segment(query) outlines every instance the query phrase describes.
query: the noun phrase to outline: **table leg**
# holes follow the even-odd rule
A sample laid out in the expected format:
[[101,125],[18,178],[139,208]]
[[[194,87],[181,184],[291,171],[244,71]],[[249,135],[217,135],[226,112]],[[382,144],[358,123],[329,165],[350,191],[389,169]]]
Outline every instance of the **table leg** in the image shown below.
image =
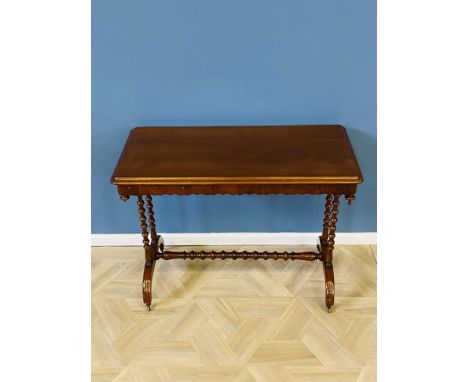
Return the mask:
[[[162,237],[156,233],[156,229],[151,195],[145,195],[146,207],[142,196],[138,195],[137,202],[142,236],[145,253],[145,264],[142,283],[143,301],[151,311],[152,295],[152,283],[155,265],[158,258],[162,259],[181,258],[232,258],[256,258],[261,257],[255,252],[243,255],[238,253],[233,253],[228,256],[222,256],[224,252],[220,255],[215,253],[210,256],[203,252],[195,254],[190,253],[164,252],[164,243]],[[319,238],[318,248],[320,253],[286,253],[281,254],[265,252],[263,258],[297,258],[305,260],[313,260],[318,259],[322,260],[325,282],[325,301],[329,313],[334,303],[335,287],[333,265],[333,252],[335,241],[335,236],[336,226],[341,195],[337,195],[327,194],[326,200],[322,234]],[[354,195],[345,195],[349,205],[355,199]],[[147,209],[150,234],[147,229],[146,210]],[[129,197],[124,195],[123,200],[127,200]]]
[[334,303],[335,287],[333,265],[333,252],[335,241],[335,235],[339,203],[340,205],[340,195],[333,195],[328,194],[326,198],[325,210],[325,214],[322,235],[320,238],[320,246],[323,257],[323,267],[325,282],[325,301],[329,313]]
[[156,231],[154,220],[154,216],[151,199],[151,195],[146,196],[147,207],[149,219],[151,237],[152,241],[151,246],[149,241],[147,228],[144,202],[142,196],[138,195],[138,200],[137,200],[140,223],[141,231],[143,238],[143,244],[145,252],[145,262],[142,285],[143,299],[144,303],[147,305],[148,311],[151,310],[152,294],[152,283],[156,259],[156,252],[154,243],[158,238]]

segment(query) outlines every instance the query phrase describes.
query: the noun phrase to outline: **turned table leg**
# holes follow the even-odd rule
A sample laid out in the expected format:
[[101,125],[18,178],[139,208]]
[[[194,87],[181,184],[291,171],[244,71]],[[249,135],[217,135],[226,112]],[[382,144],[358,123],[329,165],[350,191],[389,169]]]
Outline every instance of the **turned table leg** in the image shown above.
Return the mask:
[[[325,281],[325,301],[329,313],[334,304],[335,288],[333,265],[333,254],[335,239],[336,226],[341,195],[327,194],[326,200],[322,234],[319,238],[318,247],[319,253],[310,252],[292,253],[286,252],[282,253],[272,252],[231,252],[192,252],[164,252],[164,243],[162,237],[156,233],[156,228],[151,195],[145,195],[146,209],[142,194],[137,196],[137,201],[141,231],[143,239],[143,245],[145,252],[145,262],[142,285],[143,300],[149,310],[151,310],[152,296],[152,286],[154,270],[157,259],[169,260],[175,258],[242,258],[254,258],[275,259],[279,258],[290,259],[299,259],[312,261],[318,259],[322,261]],[[350,205],[355,198],[354,194],[344,195]],[[128,195],[121,195],[121,200],[128,201]],[[147,224],[146,211],[148,216],[149,232]]]
[[326,198],[325,210],[325,214],[322,235],[320,238],[320,246],[323,257],[323,267],[325,282],[325,301],[329,313],[334,303],[335,290],[335,286],[333,266],[333,252],[335,241],[335,235],[338,212],[338,208],[340,203],[340,195],[333,195],[328,194]]
[[144,202],[142,196],[138,195],[137,201],[141,231],[143,238],[143,244],[145,252],[145,264],[144,268],[142,286],[143,300],[149,310],[151,310],[152,294],[152,283],[155,265],[156,263],[156,244],[158,240],[158,236],[156,232],[151,195],[146,195],[146,207],[148,212],[151,240],[151,246],[148,235]]

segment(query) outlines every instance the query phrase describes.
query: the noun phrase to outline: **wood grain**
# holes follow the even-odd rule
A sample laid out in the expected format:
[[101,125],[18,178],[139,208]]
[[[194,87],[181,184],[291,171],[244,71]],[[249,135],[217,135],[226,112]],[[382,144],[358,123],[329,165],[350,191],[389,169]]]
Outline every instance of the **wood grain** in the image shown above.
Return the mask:
[[352,184],[361,183],[363,179],[345,129],[338,125],[303,125],[301,126],[228,126],[206,127],[140,127],[132,130],[111,179],[112,183],[118,185],[193,185],[250,184]]

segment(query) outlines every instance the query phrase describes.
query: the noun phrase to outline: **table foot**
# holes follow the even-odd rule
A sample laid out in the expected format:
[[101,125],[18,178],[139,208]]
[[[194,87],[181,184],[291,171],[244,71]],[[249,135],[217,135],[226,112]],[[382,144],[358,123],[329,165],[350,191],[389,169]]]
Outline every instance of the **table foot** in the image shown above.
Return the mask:
[[324,261],[323,266],[325,281],[325,300],[328,311],[330,314],[331,308],[334,304],[335,289],[334,276],[333,267],[331,263],[325,263]]
[[152,300],[152,282],[154,271],[156,261],[152,260],[154,261],[146,261],[145,264],[143,275],[142,289],[143,295],[143,301],[146,305],[149,311],[151,306]]

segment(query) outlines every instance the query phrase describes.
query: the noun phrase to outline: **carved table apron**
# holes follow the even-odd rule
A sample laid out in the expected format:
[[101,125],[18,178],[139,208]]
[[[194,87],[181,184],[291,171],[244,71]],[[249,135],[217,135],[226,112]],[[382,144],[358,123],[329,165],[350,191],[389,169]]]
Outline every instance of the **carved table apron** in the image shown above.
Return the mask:
[[[344,127],[337,125],[293,125],[289,126],[221,126],[199,127],[137,127],[131,131],[111,179],[112,184],[116,185],[121,199],[125,201],[131,196],[136,196],[145,256],[142,288],[144,304],[151,310],[153,273],[157,260],[208,258],[213,259],[239,258],[248,259],[321,260],[323,267],[325,282],[325,301],[329,312],[334,303],[335,289],[333,266],[333,253],[340,196],[344,196],[350,205],[355,198],[357,185],[364,180]],[[176,194],[177,195],[202,194],[206,195],[225,194],[235,195],[248,194],[297,194],[326,195],[322,234],[318,239],[317,252],[237,252],[175,251],[165,250],[162,237],[157,234],[151,195]]]

